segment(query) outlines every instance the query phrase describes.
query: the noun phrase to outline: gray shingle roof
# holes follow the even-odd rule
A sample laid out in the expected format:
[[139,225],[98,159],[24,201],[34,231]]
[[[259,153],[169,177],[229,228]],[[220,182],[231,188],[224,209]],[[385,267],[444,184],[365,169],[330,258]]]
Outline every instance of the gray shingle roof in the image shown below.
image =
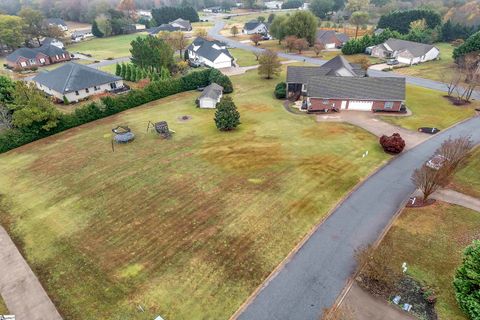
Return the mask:
[[[225,54],[233,60],[234,58],[226,48],[226,44],[222,42],[214,40],[212,41],[205,39],[206,38],[197,37],[187,49],[193,51],[193,46],[199,46],[199,48],[195,51],[197,55],[201,56],[213,62],[223,53]],[[223,49],[217,49],[213,46],[216,45]]]
[[215,83],[213,83],[206,87],[205,87],[200,96],[199,99],[206,97],[206,98],[210,98],[216,100],[222,95],[223,91],[223,87]]
[[149,34],[157,34],[162,31],[172,32],[173,31],[177,31],[181,29],[179,27],[175,27],[169,24],[162,24],[162,25],[152,28],[148,30]]
[[436,47],[432,45],[415,42],[403,40],[392,38],[390,38],[385,42],[389,47],[395,51],[397,51],[408,50],[414,57],[418,57],[422,56],[428,52],[433,48]]
[[309,67],[301,66],[287,66],[287,75],[286,82],[291,83],[307,83],[310,78],[317,76],[324,76],[329,70],[321,67],[315,66],[307,66]]
[[181,25],[184,29],[191,30],[192,27],[190,21],[182,19],[183,18],[179,18],[171,22],[170,23],[170,24],[175,23]]
[[67,25],[63,19],[59,18],[49,18],[45,20],[48,22],[46,23],[58,25],[67,26]]
[[247,22],[246,22],[243,29],[248,30],[253,30],[259,26],[263,23],[257,20],[252,20]]
[[332,98],[348,99],[371,100],[386,100],[401,101],[405,99],[405,78],[395,77],[314,77],[307,83],[307,95],[310,97],[325,98],[334,99]]
[[84,89],[116,81],[123,79],[122,78],[87,66],[69,62],[54,70],[47,72],[41,72],[32,80],[44,86],[54,90],[60,93],[66,93]]
[[37,48],[28,48],[24,47],[16,50],[10,54],[6,56],[7,61],[16,62],[18,58],[23,57],[29,59],[35,59],[35,58],[39,52],[44,54],[50,57],[57,55],[61,55],[67,52],[53,45],[49,44],[45,44]]
[[351,77],[365,77],[365,71],[361,69],[360,65],[355,64],[351,64],[342,56],[337,56],[319,67],[290,66],[287,67],[287,82],[292,83],[299,83],[306,84],[310,78],[318,76],[328,76]]
[[317,31],[316,36],[316,41],[325,44],[329,43],[333,43],[336,39],[343,43],[348,42],[349,38],[346,34],[342,33],[337,33],[333,30],[324,30],[322,29]]

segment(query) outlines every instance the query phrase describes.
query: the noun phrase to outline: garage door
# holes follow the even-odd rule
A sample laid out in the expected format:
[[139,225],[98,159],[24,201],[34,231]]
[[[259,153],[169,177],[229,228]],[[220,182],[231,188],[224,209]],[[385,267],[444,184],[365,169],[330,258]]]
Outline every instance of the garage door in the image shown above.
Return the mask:
[[226,61],[224,62],[215,62],[215,68],[219,69],[224,68],[228,68],[232,66],[232,65],[231,61]]
[[327,43],[326,45],[325,43],[325,48],[328,49],[334,49],[336,47],[335,43]]
[[348,106],[348,110],[355,110],[366,111],[370,111],[372,110],[373,102],[371,101],[350,101]]
[[400,63],[409,64],[411,63],[411,59],[407,57],[404,57],[398,56],[397,59]]

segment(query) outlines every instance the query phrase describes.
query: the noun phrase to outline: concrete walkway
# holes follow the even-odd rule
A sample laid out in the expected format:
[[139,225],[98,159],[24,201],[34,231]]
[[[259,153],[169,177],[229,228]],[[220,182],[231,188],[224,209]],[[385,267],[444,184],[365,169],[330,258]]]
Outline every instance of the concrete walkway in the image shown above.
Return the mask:
[[17,320],[61,320],[61,317],[40,283],[4,229],[0,226],[0,293],[10,313],[15,315]]
[[459,205],[471,209],[475,211],[480,212],[480,199],[469,196],[450,189],[441,189],[432,194],[431,198],[443,201],[449,203]]

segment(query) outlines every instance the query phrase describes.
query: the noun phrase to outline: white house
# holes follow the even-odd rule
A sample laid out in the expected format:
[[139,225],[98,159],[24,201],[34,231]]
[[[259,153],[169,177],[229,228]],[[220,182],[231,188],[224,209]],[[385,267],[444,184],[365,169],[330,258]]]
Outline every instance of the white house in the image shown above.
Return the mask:
[[64,31],[68,31],[68,27],[64,20],[59,18],[48,18],[50,19],[46,19],[46,21],[47,25],[51,26],[55,26],[59,28],[60,30]]
[[217,103],[219,103],[222,97],[223,93],[223,87],[215,83],[213,83],[206,87],[205,87],[202,93],[198,99],[198,104],[200,108],[216,108]]
[[243,33],[248,35],[255,34],[267,34],[268,30],[267,26],[263,23],[259,21],[255,20],[251,20],[245,24],[242,31]]
[[201,63],[207,66],[218,69],[225,68],[233,66],[234,59],[226,47],[226,44],[222,42],[214,40],[212,41],[205,39],[201,37],[197,37],[187,48],[188,56],[190,60]]
[[63,101],[65,96],[69,102],[77,102],[90,96],[119,89],[124,87],[123,78],[84,65],[68,62],[62,66],[49,72],[40,72],[32,81],[36,84],[37,88],[54,97],[59,101]]
[[87,30],[78,30],[74,31],[71,35],[72,42],[78,42],[84,40],[88,38],[93,37],[93,35],[90,28]]
[[376,46],[371,49],[371,55],[375,57],[384,58],[395,58],[401,63],[412,65],[436,59],[439,57],[440,52],[438,48],[432,45],[409,41],[390,38],[385,42]]
[[267,9],[281,9],[282,7],[283,2],[281,1],[267,1],[269,2],[264,2],[264,6],[265,5]]
[[64,45],[62,41],[59,40],[54,38],[46,37],[41,42],[42,46],[45,45],[52,45],[58,48],[63,49],[64,49]]

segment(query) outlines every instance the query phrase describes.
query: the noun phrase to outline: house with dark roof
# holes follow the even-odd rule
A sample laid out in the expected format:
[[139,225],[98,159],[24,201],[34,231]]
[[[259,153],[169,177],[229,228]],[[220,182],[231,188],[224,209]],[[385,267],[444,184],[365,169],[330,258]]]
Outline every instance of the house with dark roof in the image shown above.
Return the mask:
[[52,45],[62,49],[64,49],[64,45],[62,41],[59,40],[54,38],[46,37],[41,41],[41,45]]
[[213,83],[206,87],[205,87],[202,93],[198,99],[198,106],[201,108],[215,108],[217,104],[218,103],[219,103],[222,97],[223,93],[223,87],[215,83]]
[[405,79],[398,77],[371,78],[366,76],[366,72],[359,65],[350,63],[342,56],[337,56],[321,66],[312,67],[292,66],[287,66],[287,93],[289,99],[296,100],[303,96],[302,110],[309,112],[322,112],[348,110],[379,111],[401,111],[405,98]]
[[412,65],[436,59],[439,57],[440,52],[438,48],[432,45],[409,41],[391,38],[385,42],[376,46],[371,49],[371,55],[375,57],[389,59],[393,58],[398,60],[401,63]]
[[36,84],[37,88],[54,97],[59,101],[63,101],[65,96],[69,102],[77,102],[90,96],[119,89],[124,87],[122,78],[85,65],[70,62],[51,71],[41,72],[31,80]]
[[316,42],[322,44],[325,48],[326,49],[330,49],[339,48],[343,46],[349,39],[349,38],[346,34],[342,33],[335,32],[334,30],[324,30],[322,29],[317,31],[316,36]]
[[233,66],[234,61],[233,57],[228,50],[225,43],[215,40],[208,40],[201,37],[197,37],[187,48],[189,60],[198,63],[217,69],[230,67]]
[[73,42],[79,42],[88,38],[93,37],[93,35],[90,28],[87,30],[77,30],[71,33],[71,38]]
[[169,24],[162,24],[159,26],[155,27],[148,30],[149,35],[154,36],[161,32],[169,32],[178,31],[181,29],[173,26]]
[[190,22],[190,21],[179,18],[175,20],[170,22],[169,24],[173,27],[179,28],[179,30],[184,31],[190,31],[192,30],[192,26]]
[[46,24],[50,26],[55,26],[62,30],[63,31],[68,31],[68,27],[64,20],[60,18],[49,18],[45,20]]
[[252,20],[245,23],[245,24],[243,28],[242,33],[249,35],[254,34],[268,34],[268,28],[265,23],[261,22],[257,20]]
[[46,44],[36,48],[27,48],[23,47],[16,50],[10,54],[6,56],[6,61],[8,66],[12,68],[25,69],[47,65],[71,60],[70,54],[66,51],[54,45],[50,44]]

